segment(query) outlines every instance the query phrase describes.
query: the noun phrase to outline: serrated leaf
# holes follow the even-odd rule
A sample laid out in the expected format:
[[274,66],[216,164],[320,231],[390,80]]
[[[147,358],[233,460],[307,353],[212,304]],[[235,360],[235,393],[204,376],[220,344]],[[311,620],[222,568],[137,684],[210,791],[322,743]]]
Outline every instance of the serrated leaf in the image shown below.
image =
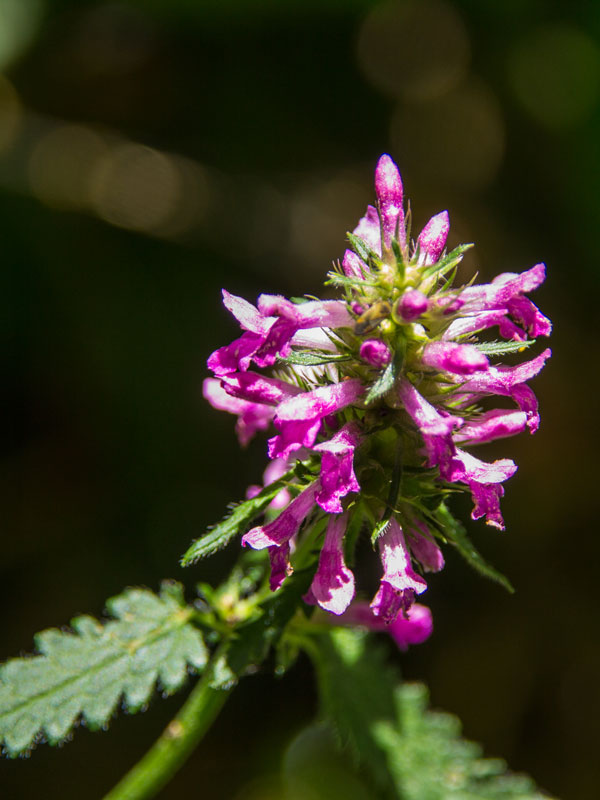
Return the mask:
[[464,527],[451,513],[443,502],[436,511],[435,517],[442,528],[448,540],[474,569],[484,576],[493,580],[507,589],[510,593],[514,593],[514,589],[509,580],[485,560],[471,542]]
[[241,502],[234,507],[231,513],[206,534],[193,542],[181,559],[181,565],[185,567],[224,548],[235,536],[244,531],[247,525],[264,510],[294,474],[293,469],[276,481],[270,484],[252,499]]
[[314,661],[317,673],[321,711],[338,736],[341,745],[348,748],[357,762],[370,770],[374,780],[387,795],[394,796],[387,767],[388,755],[376,737],[377,726],[384,722],[394,726],[394,688],[399,679],[397,673],[387,664],[384,650],[363,632],[342,628],[335,628],[311,637],[312,646],[307,651]]
[[521,341],[499,341],[474,343],[474,346],[480,351],[486,355],[498,356],[510,353],[523,351],[535,343],[536,339]]
[[164,584],[159,596],[147,589],[131,588],[107,602],[107,609],[116,618],[103,624],[86,615],[72,620],[72,633],[51,628],[36,635],[35,643],[40,655],[12,660],[0,667],[0,738],[10,755],[15,755],[29,748],[41,732],[53,743],[63,740],[81,715],[91,728],[100,728],[108,722],[122,696],[127,711],[136,712],[146,703],[158,680],[169,694],[182,686],[190,666],[199,671],[207,661],[207,652],[199,632],[189,621],[193,611],[185,605],[180,585]]
[[331,363],[348,361],[352,359],[352,356],[344,354],[326,353],[317,353],[313,351],[294,351],[289,356],[282,358],[278,358],[278,362],[303,366],[313,366]]
[[426,688],[419,684],[405,684],[395,690],[396,719],[394,724],[384,721],[375,725],[375,738],[389,755],[388,766],[395,783],[397,796],[405,800],[514,800],[541,800],[544,796],[537,791],[532,780],[526,776],[510,774],[502,759],[483,759],[481,746],[461,738],[461,724],[457,718],[446,713],[427,711],[428,695]]
[[368,405],[385,394],[387,392],[394,387],[396,375],[396,367],[393,359],[372,385],[365,399],[365,404]]

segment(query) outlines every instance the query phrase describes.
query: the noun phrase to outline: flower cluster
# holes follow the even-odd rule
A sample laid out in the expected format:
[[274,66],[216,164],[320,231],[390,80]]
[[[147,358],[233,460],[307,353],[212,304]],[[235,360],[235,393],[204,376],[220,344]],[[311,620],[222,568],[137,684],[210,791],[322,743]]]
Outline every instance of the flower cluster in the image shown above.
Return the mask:
[[[337,615],[370,618],[372,626],[401,623],[412,616],[423,631],[423,612],[413,602],[428,586],[422,573],[439,571],[445,563],[438,542],[453,541],[455,527],[445,504],[450,492],[469,491],[473,502],[472,517],[503,530],[500,506],[504,483],[518,469],[511,459],[484,462],[471,453],[471,447],[539,427],[537,399],[527,382],[539,373],[551,351],[512,366],[491,361],[511,353],[521,353],[537,336],[548,336],[552,325],[527,296],[546,278],[543,263],[519,274],[503,273],[488,284],[452,285],[466,246],[445,252],[450,220],[446,211],[431,218],[413,243],[406,220],[401,175],[389,155],[381,156],[375,172],[376,206],[370,206],[349,239],[351,245],[327,282],[341,291],[341,299],[293,301],[274,295],[261,295],[256,306],[223,290],[223,302],[242,327],[241,337],[210,355],[208,365],[215,376],[204,382],[204,396],[214,407],[236,415],[238,440],[244,445],[259,431],[274,430],[268,444],[269,465],[264,475],[265,485],[288,473],[290,479],[268,509],[265,522],[244,534],[242,544],[269,551],[272,589],[276,590],[293,570],[295,554],[309,538],[317,567],[306,601]],[[384,574],[369,609],[355,601],[355,577],[350,567],[358,531],[369,522]],[[490,398],[503,398],[498,407],[490,407]],[[403,642],[414,641],[405,632]]]

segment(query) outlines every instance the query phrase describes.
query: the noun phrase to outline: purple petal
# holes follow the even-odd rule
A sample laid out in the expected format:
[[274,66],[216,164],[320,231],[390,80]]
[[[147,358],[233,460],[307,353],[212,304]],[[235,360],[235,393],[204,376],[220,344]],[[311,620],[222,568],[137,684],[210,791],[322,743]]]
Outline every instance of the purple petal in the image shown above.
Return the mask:
[[343,553],[343,539],[347,524],[347,514],[332,517],[328,525],[323,546],[320,555],[318,568],[311,585],[311,595],[320,607],[334,614],[339,615],[346,611],[354,596],[355,590],[354,576],[351,570],[345,565]]
[[398,168],[389,155],[382,155],[378,162],[375,173],[375,187],[379,205],[384,245],[389,248],[393,237],[398,239],[402,250],[404,250],[406,246],[403,204],[403,189],[401,177]]
[[214,408],[238,415],[238,420],[236,424],[236,432],[241,445],[245,447],[258,431],[267,430],[276,410],[271,406],[251,402],[233,397],[226,392],[218,379],[207,378],[203,383],[203,396]]
[[367,272],[368,272],[366,264],[360,259],[358,255],[351,250],[347,249],[345,252],[342,262],[342,267],[346,276],[353,278],[364,278]]
[[386,343],[380,340],[374,339],[369,339],[362,342],[359,353],[361,359],[372,366],[379,369],[385,367],[391,361],[392,355],[390,350]]
[[244,330],[257,334],[264,334],[275,320],[265,318],[257,309],[254,305],[242,298],[231,294],[224,289],[222,291],[223,303],[227,309],[236,319]]
[[445,563],[442,552],[435,542],[430,532],[423,523],[415,520],[413,526],[409,532],[409,545],[413,556],[422,566],[425,571],[432,572],[437,572],[443,569]]
[[239,371],[246,371],[257,352],[264,343],[264,336],[250,332],[246,332],[230,344],[220,348],[212,353],[207,362],[208,367],[218,378]]
[[289,541],[298,531],[303,521],[310,512],[314,506],[316,492],[318,488],[318,481],[315,481],[299,494],[280,514],[276,519],[267,525],[255,527],[242,537],[242,545],[248,545],[254,549],[262,549],[273,546],[280,547]]
[[366,214],[360,219],[356,228],[354,229],[353,234],[365,242],[369,249],[380,255],[382,254],[381,239],[381,227],[379,215],[376,208],[372,205],[368,205]]
[[413,322],[428,310],[429,302],[427,298],[420,290],[409,290],[403,294],[398,303],[397,308],[397,312],[404,322]]
[[422,358],[424,364],[437,370],[450,372],[461,375],[471,375],[479,371],[486,370],[489,366],[489,360],[482,352],[472,345],[447,342],[434,342],[425,346]]
[[434,264],[440,257],[445,247],[449,230],[449,216],[447,211],[444,211],[431,218],[421,232],[417,240],[420,253],[419,264]]
[[272,546],[267,548],[269,556],[271,568],[269,583],[271,591],[275,591],[280,588],[284,581],[293,571],[289,561],[289,557],[290,549],[289,542],[285,542],[282,546]]
[[399,395],[406,411],[411,417],[421,432],[427,453],[429,466],[438,466],[442,477],[447,480],[454,481],[460,465],[456,463],[455,456],[456,449],[452,437],[452,432],[463,424],[463,419],[451,415],[443,416],[424,398],[408,380],[402,379],[400,384]]
[[504,488],[498,484],[480,484],[476,482],[469,482],[469,486],[474,504],[471,516],[474,521],[485,516],[487,524],[497,528],[501,531],[505,529],[504,521],[500,509],[500,499],[504,494]]
[[355,601],[350,606],[334,623],[347,626],[360,626],[376,632],[385,632],[392,636],[399,648],[405,651],[409,645],[422,643],[430,636],[433,630],[432,616],[429,608],[416,603],[404,614],[399,614],[393,622],[387,623],[380,618],[375,616],[367,603],[360,601]]
[[414,596],[425,591],[427,587],[425,580],[414,572],[411,564],[409,551],[406,545],[402,531],[396,520],[392,517],[386,531],[379,537],[378,542],[384,573],[378,590],[371,604],[373,613],[387,622],[393,622],[400,612],[406,612],[414,602]]
[[484,372],[475,373],[470,379],[461,385],[460,391],[465,394],[465,401],[470,402],[479,395],[494,394],[513,398],[521,410],[527,413],[527,425],[533,434],[539,425],[539,417],[537,409],[537,401],[533,392],[529,387],[524,385],[526,381],[536,376],[542,369],[546,361],[551,355],[551,350],[547,349],[534,359],[512,367],[491,367]]
[[472,421],[468,422],[458,431],[453,434],[453,438],[456,443],[468,442],[472,444],[480,444],[515,435],[524,431],[527,424],[527,412],[502,409],[496,409],[484,413]]
[[457,457],[462,463],[464,470],[461,480],[465,481],[477,481],[478,483],[491,484],[500,483],[511,477],[517,470],[516,464],[510,459],[501,459],[490,463],[482,461],[471,454],[458,448],[457,451]]
[[408,611],[404,614],[399,614],[393,622],[388,627],[388,631],[401,651],[406,651],[410,645],[419,644],[427,640],[430,636],[433,630],[433,622],[431,612],[429,608],[420,604],[414,603]]
[[545,279],[545,264],[538,264],[521,274],[509,273],[504,273],[496,277],[491,284],[482,284],[465,288],[460,295],[466,312],[488,311],[496,309],[504,309],[533,336],[541,335],[548,336],[552,328],[550,320],[543,315],[533,303],[523,296],[539,287]]
[[341,498],[352,492],[360,492],[360,486],[356,478],[353,466],[354,451],[361,439],[358,426],[349,422],[328,441],[318,445],[313,450],[322,453],[320,479],[321,489],[316,498],[318,504],[327,512],[333,514],[340,514],[343,510]]
[[222,377],[222,384],[226,392],[234,397],[240,398],[252,402],[257,402],[269,405],[278,405],[287,399],[300,393],[302,389],[284,381],[275,378],[271,378],[249,371],[230,375]]
[[350,379],[336,384],[320,387],[310,392],[303,393],[283,402],[276,411],[274,422],[279,434],[269,441],[269,454],[271,458],[277,456],[286,457],[294,450],[302,446],[313,447],[324,418],[357,401],[360,396],[365,391],[359,379]]
[[508,309],[498,309],[496,310],[480,312],[455,319],[451,323],[442,336],[444,341],[449,341],[464,335],[485,330],[498,324],[500,334],[504,339],[519,341],[527,340],[527,334],[507,317]]

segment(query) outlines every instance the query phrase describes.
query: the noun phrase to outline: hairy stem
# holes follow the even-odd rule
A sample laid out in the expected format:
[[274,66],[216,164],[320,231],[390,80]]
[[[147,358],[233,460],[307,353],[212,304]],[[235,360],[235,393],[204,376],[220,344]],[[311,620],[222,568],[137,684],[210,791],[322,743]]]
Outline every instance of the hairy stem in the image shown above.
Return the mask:
[[173,718],[160,737],[146,754],[106,796],[103,800],[148,800],[156,795],[184,763],[214,721],[234,686],[225,689],[212,687],[213,672],[210,666],[192,691],[178,714]]

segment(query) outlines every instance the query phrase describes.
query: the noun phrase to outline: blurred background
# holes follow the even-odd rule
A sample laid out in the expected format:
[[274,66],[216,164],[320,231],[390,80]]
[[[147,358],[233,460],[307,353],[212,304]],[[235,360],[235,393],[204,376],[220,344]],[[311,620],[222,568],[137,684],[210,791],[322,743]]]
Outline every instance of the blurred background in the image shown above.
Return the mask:
[[[419,0],[145,0],[114,2],[0,0],[0,292],[4,425],[0,485],[4,533],[0,557],[3,610],[0,658],[31,650],[34,631],[67,623],[76,613],[102,614],[105,599],[130,584],[157,587],[161,578],[219,581],[236,555],[234,547],[192,570],[179,569],[178,556],[263,472],[264,439],[239,452],[231,417],[208,408],[200,393],[208,353],[238,334],[220,303],[221,286],[252,300],[261,292],[319,295],[324,274],[344,250],[345,238],[374,197],[372,178],[377,156],[388,151],[400,164],[417,231],[432,214],[447,207],[453,224],[451,243],[476,241],[461,278],[478,269],[483,280],[546,260],[549,281],[533,298],[555,322],[554,357],[534,386],[541,399],[542,425],[537,437],[503,441],[487,455],[512,457],[521,465],[504,498],[506,535],[472,522],[474,542],[516,585],[514,597],[470,572],[451,552],[445,572],[431,579],[427,597],[437,626],[432,640],[397,659],[406,678],[427,681],[434,705],[460,715],[467,735],[531,775],[550,793],[574,800],[597,797],[600,650],[598,584],[596,414],[597,302],[600,255],[600,3],[550,0]],[[201,796],[206,800],[267,800],[281,796],[277,773],[286,744],[315,717],[315,693],[309,665],[302,660],[282,681],[262,673],[243,682],[204,743],[161,797]],[[101,796],[144,752],[184,699],[177,695],[137,717],[118,716],[107,735],[80,730],[64,749],[37,748],[31,759],[0,763],[4,797],[21,798]]]

